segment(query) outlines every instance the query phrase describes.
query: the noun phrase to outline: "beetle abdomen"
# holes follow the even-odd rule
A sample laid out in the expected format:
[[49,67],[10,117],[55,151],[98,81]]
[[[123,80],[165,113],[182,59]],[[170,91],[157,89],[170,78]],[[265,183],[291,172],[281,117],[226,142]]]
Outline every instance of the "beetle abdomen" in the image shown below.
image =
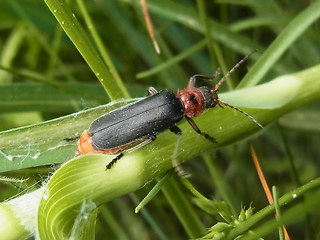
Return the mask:
[[97,150],[103,150],[110,149],[130,143],[136,140],[141,139],[165,130],[172,126],[183,118],[183,107],[180,101],[171,90],[164,90],[156,94],[148,97],[138,102],[134,103],[113,111],[99,118],[93,122],[89,129],[89,134],[92,138],[92,145]]

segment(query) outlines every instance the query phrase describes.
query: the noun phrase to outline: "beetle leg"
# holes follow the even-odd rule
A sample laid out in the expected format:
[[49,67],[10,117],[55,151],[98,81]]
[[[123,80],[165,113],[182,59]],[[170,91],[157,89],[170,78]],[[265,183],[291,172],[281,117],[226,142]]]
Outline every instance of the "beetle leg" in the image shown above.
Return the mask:
[[75,137],[69,137],[62,139],[65,140],[67,142],[72,142],[79,139],[80,137],[81,136],[77,136]]
[[182,136],[182,132],[180,128],[174,125],[175,126],[170,127],[170,131],[176,134],[177,136],[178,134],[178,140],[175,147],[173,155],[173,166],[176,168],[178,165],[177,157],[180,144]]
[[182,135],[182,132],[180,128],[175,125],[171,127],[170,126],[170,131],[176,134],[177,135]]
[[215,138],[212,137],[206,133],[201,132],[201,131],[196,124],[190,117],[186,116],[185,115],[186,119],[191,126],[196,132],[204,137],[210,141],[214,143],[218,143],[217,142],[215,139]]
[[112,166],[121,158],[126,154],[134,151],[142,147],[155,140],[156,138],[156,136],[155,135],[151,135],[144,141],[131,148],[123,150],[122,152],[113,159],[106,165],[106,169],[111,169]]
[[188,88],[192,88],[196,86],[195,85],[196,80],[197,80],[201,79],[206,80],[208,81],[213,80],[221,74],[221,70],[222,69],[218,68],[213,76],[207,76],[199,74],[194,75],[189,79]]
[[158,93],[158,91],[153,87],[149,87],[148,90],[148,96],[154,95]]
[[189,174],[186,173],[182,168],[179,163],[177,159],[178,152],[180,145],[182,137],[182,132],[180,128],[174,125],[175,126],[170,127],[170,131],[178,135],[178,139],[175,147],[172,159],[172,164],[175,170],[178,175],[178,176],[187,178],[188,176],[189,178]]

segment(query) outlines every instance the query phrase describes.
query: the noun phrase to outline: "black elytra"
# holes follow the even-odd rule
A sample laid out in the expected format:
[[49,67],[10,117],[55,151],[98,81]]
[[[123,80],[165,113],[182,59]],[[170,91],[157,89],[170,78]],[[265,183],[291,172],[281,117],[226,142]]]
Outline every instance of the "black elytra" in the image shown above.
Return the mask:
[[214,143],[217,142],[213,137],[201,131],[192,118],[201,114],[205,109],[214,107],[218,104],[227,106],[240,112],[249,118],[260,127],[263,128],[261,124],[251,116],[243,111],[235,107],[223,102],[218,98],[217,91],[222,82],[246,59],[253,53],[251,53],[244,58],[238,63],[211,89],[207,86],[195,87],[195,83],[199,79],[211,80],[213,78],[201,75],[195,75],[190,78],[187,88],[179,89],[177,95],[170,89],[163,90],[159,92],[151,86],[148,90],[149,96],[141,100],[110,112],[96,119],[86,131],[82,134],[78,143],[77,155],[95,152],[96,153],[112,154],[120,152],[105,168],[109,169],[123,156],[128,153],[138,149],[155,140],[157,134],[165,130],[169,129],[174,133],[180,136],[176,147],[173,162],[176,162],[176,154],[181,138],[181,130],[175,125],[185,117],[188,122],[197,133],[203,136],[208,140]]
[[111,149],[131,143],[139,139],[144,139],[170,128],[178,122],[181,121],[184,115],[182,103],[171,90],[164,90],[142,100],[113,111],[99,118],[90,125],[89,132],[95,149],[99,151],[102,150]]

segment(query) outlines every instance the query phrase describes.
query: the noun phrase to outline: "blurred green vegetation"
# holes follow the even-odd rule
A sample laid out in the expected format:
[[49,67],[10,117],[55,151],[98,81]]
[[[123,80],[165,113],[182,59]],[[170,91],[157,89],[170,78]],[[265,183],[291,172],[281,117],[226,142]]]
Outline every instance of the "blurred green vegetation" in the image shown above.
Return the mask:
[[[152,85],[157,89],[170,88],[174,90],[185,87],[190,76],[196,74],[213,75],[219,66],[224,74],[230,69],[245,55],[255,49],[259,51],[233,73],[227,83],[221,86],[220,93],[236,88],[250,67],[260,74],[253,84],[268,81],[278,76],[294,73],[311,67],[320,63],[319,20],[310,25],[317,13],[298,15],[311,4],[319,1],[285,1],[241,0],[199,1],[148,0],[147,4],[161,53],[157,54],[147,33],[140,2],[132,0],[107,0],[83,2],[94,26],[88,29],[83,13],[80,9],[81,1],[70,0],[69,3],[77,19],[83,27],[88,40],[104,61],[109,58],[118,74],[112,77],[123,83],[132,98],[145,96],[147,87]],[[44,2],[33,0],[0,0],[0,131],[39,123],[106,103],[112,99],[126,97],[126,93],[115,90],[108,96],[105,90],[109,86],[99,83],[97,73],[92,71],[73,43],[69,39]],[[320,140],[319,133],[320,113],[319,100],[288,114],[270,125],[260,134],[250,139],[255,149],[270,187],[276,184],[280,196],[318,177],[320,170]],[[234,145],[211,151],[188,162],[183,167],[191,176],[190,181],[199,192],[208,198],[224,201],[230,204],[232,214],[239,217],[241,208],[249,209],[250,205],[255,213],[268,204],[251,159],[248,141],[244,140]],[[135,193],[113,200],[100,208],[96,229],[96,239],[188,239],[191,235],[184,229],[168,203],[168,192],[160,193],[138,214],[134,214],[134,208],[153,186],[153,182]],[[25,182],[12,183],[4,180],[0,192],[2,201],[26,190],[37,189],[56,166],[14,170],[1,175],[19,178],[30,178]],[[286,227],[292,239],[317,239],[320,235],[319,211],[310,212],[305,211]],[[205,229],[223,219],[216,214],[202,210],[193,204],[194,211],[198,214]],[[177,187],[191,203],[193,197],[180,182],[176,181]],[[262,237],[266,239],[277,239],[277,227],[266,232]],[[292,24],[285,38],[275,44],[274,41],[289,24]],[[93,27],[103,43],[102,49],[92,32]],[[262,54],[265,59],[263,64],[253,66]],[[250,86],[250,80],[245,79],[241,87]],[[48,158],[47,164],[58,163]],[[319,12],[319,4],[312,9]],[[299,21],[292,22],[299,15]],[[257,227],[265,225],[260,222]]]

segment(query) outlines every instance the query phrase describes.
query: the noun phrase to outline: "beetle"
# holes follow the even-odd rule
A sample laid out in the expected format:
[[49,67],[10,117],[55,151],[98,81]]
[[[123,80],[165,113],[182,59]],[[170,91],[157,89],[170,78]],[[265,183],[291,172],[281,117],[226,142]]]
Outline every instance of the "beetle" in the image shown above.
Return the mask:
[[[78,142],[77,151],[77,155],[91,153],[114,154],[120,152],[114,159],[106,165],[106,169],[110,169],[123,155],[138,149],[155,140],[157,134],[168,129],[181,137],[182,131],[175,125],[185,117],[188,122],[195,131],[213,143],[217,142],[213,137],[201,131],[192,118],[203,113],[205,109],[212,108],[218,104],[219,106],[224,105],[234,109],[240,112],[249,118],[260,127],[263,128],[261,124],[251,116],[243,111],[218,99],[217,91],[219,87],[231,73],[241,65],[252,53],[245,57],[240,61],[211,89],[207,86],[195,87],[196,81],[200,79],[210,80],[214,78],[201,75],[195,75],[190,78],[187,88],[179,89],[176,96],[171,89],[166,89],[159,92],[151,86],[148,90],[149,96],[137,102],[133,103],[112,111],[100,117],[93,122],[87,131],[85,129]],[[218,70],[215,75],[219,74]]]

